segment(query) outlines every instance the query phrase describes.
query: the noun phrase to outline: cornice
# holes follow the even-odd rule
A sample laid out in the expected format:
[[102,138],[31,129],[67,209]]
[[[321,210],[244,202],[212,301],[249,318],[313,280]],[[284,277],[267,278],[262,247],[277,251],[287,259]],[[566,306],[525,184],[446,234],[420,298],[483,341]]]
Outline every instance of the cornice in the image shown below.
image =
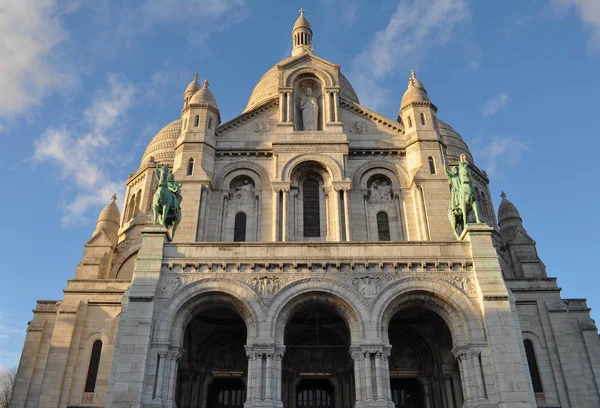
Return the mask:
[[218,126],[215,132],[215,136],[220,136],[224,133],[236,128],[240,127],[244,125],[249,121],[253,119],[271,108],[279,105],[279,101],[277,97],[255,108],[237,117]]
[[359,114],[360,115],[371,120],[373,122],[381,125],[386,126],[390,129],[401,134],[404,134],[404,129],[398,122],[370,110],[359,104],[352,102],[340,97],[340,105],[345,108]]

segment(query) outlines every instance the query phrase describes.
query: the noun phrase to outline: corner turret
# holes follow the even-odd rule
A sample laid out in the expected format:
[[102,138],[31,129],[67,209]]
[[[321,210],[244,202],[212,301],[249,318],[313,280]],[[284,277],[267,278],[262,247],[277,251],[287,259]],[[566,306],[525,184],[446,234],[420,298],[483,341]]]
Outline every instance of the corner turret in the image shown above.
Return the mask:
[[96,228],[93,235],[95,235],[101,231],[103,231],[114,246],[117,242],[118,232],[120,220],[120,213],[117,205],[116,204],[116,194],[114,194],[109,202],[101,212],[96,223]]
[[184,106],[183,104],[184,109],[187,107],[192,96],[201,88],[199,83],[198,80],[199,75],[197,71],[194,75],[194,79],[188,85],[184,93]]

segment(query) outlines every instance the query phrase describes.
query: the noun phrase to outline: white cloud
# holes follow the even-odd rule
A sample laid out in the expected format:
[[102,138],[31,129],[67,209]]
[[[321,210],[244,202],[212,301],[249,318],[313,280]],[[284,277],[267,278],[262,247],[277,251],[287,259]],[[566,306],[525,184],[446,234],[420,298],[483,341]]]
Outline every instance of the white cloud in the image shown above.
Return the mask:
[[573,9],[583,25],[591,31],[590,45],[596,49],[600,49],[600,1],[596,0],[551,0],[552,4],[560,8],[569,9]]
[[66,186],[74,189],[75,197],[64,208],[63,223],[67,225],[85,221],[89,210],[106,204],[113,193],[117,192],[122,200],[124,189],[123,182],[115,181],[111,176],[109,169],[116,159],[111,153],[112,143],[116,137],[116,129],[122,122],[133,102],[135,89],[133,85],[113,74],[107,74],[107,88],[100,91],[93,97],[93,102],[84,112],[84,130],[75,131],[65,126],[58,128],[49,128],[35,143],[34,161],[39,163],[44,162],[51,162],[60,168],[63,179],[71,183]]
[[453,32],[459,24],[470,18],[466,0],[409,0],[400,2],[385,28],[375,34],[366,47],[354,60],[352,77],[354,82],[357,86],[362,103],[376,108],[384,102],[387,98],[385,91],[378,83],[399,70],[406,70],[408,77],[408,70],[417,64],[420,59],[424,57],[430,48],[446,44],[452,37]]
[[0,0],[0,79],[0,117],[10,117],[22,113],[33,105],[37,105],[46,94],[59,88],[66,88],[74,83],[74,78],[59,61],[57,46],[67,38],[67,34],[61,24],[59,14],[65,11],[58,8],[57,0]]
[[146,0],[142,8],[142,12],[146,19],[150,21],[183,20],[189,20],[190,18],[194,21],[203,20],[208,21],[223,17],[227,18],[222,27],[223,28],[231,23],[237,22],[246,16],[246,0],[183,0],[175,2],[171,0]]
[[495,95],[483,105],[481,109],[482,115],[486,118],[493,116],[502,108],[507,105],[510,99],[505,93],[499,93]]
[[506,137],[492,136],[487,144],[475,148],[476,153],[475,156],[482,161],[483,165],[478,166],[486,171],[491,177],[501,173],[501,168],[513,167],[517,165],[523,152],[529,149],[529,144],[515,136],[504,136]]

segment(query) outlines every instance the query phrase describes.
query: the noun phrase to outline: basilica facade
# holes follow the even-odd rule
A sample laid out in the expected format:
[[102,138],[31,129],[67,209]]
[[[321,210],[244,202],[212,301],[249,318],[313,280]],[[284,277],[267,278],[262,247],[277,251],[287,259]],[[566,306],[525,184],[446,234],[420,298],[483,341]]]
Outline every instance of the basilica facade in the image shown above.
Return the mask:
[[[556,279],[549,277],[515,206],[503,195],[496,218],[486,176],[458,132],[439,118],[423,84],[412,71],[396,118],[387,118],[363,106],[340,66],[316,56],[312,47],[312,28],[302,12],[293,27],[293,55],[270,68],[259,81],[241,115],[223,123],[215,94],[196,76],[184,91],[182,114],[151,139],[136,171],[129,176],[122,215],[113,199],[102,211],[73,278],[67,282],[63,300],[38,300],[27,334],[10,407],[265,407],[449,408],[468,407],[600,407],[600,340],[584,299],[562,299]],[[479,220],[469,218],[465,227],[453,232],[448,208],[452,198],[446,173],[461,161],[468,164]],[[154,223],[158,168],[165,165],[172,172],[181,201],[176,232]]]

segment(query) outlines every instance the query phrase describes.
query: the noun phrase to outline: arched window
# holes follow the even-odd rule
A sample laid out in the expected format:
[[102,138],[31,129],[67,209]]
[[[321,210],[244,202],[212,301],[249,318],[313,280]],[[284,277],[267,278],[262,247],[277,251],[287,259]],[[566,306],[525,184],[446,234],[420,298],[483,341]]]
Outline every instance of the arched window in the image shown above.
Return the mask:
[[131,195],[128,207],[127,214],[125,220],[128,221],[132,219],[135,212],[135,206],[136,198],[136,194],[134,193],[135,194]]
[[199,115],[196,115],[195,120],[195,127],[198,127],[199,125]]
[[132,218],[136,216],[136,215],[140,210],[141,192],[141,190],[139,190],[136,195],[135,203],[133,211]]
[[304,237],[320,237],[320,217],[319,194],[319,184],[316,180],[308,179],[303,182],[303,213]]
[[95,390],[96,382],[99,366],[102,348],[102,340],[96,340],[93,344],[92,349],[85,387],[84,392],[89,393],[93,393]]
[[187,128],[187,117],[184,121],[183,126],[183,130],[186,130]]
[[525,339],[524,343],[526,355],[533,387],[535,393],[543,393],[542,383],[536,358],[533,344],[531,340]]
[[390,233],[388,215],[384,211],[380,211],[382,212],[377,213],[377,221],[378,235],[379,241],[390,241]]
[[421,123],[422,125],[426,125],[425,116],[422,112],[420,115]]
[[212,129],[212,125],[213,121],[212,117],[210,117],[208,123],[208,129]]
[[246,214],[242,212],[238,212],[235,217],[234,232],[234,242],[245,242],[246,238]]
[[189,176],[193,174],[194,164],[194,159],[192,158],[190,158],[188,162],[187,171],[187,175]]
[[410,116],[408,116],[408,127],[411,128],[412,128],[412,120]]
[[433,157],[430,156],[428,159],[429,166],[430,172],[430,174],[436,174],[436,170],[435,163]]

